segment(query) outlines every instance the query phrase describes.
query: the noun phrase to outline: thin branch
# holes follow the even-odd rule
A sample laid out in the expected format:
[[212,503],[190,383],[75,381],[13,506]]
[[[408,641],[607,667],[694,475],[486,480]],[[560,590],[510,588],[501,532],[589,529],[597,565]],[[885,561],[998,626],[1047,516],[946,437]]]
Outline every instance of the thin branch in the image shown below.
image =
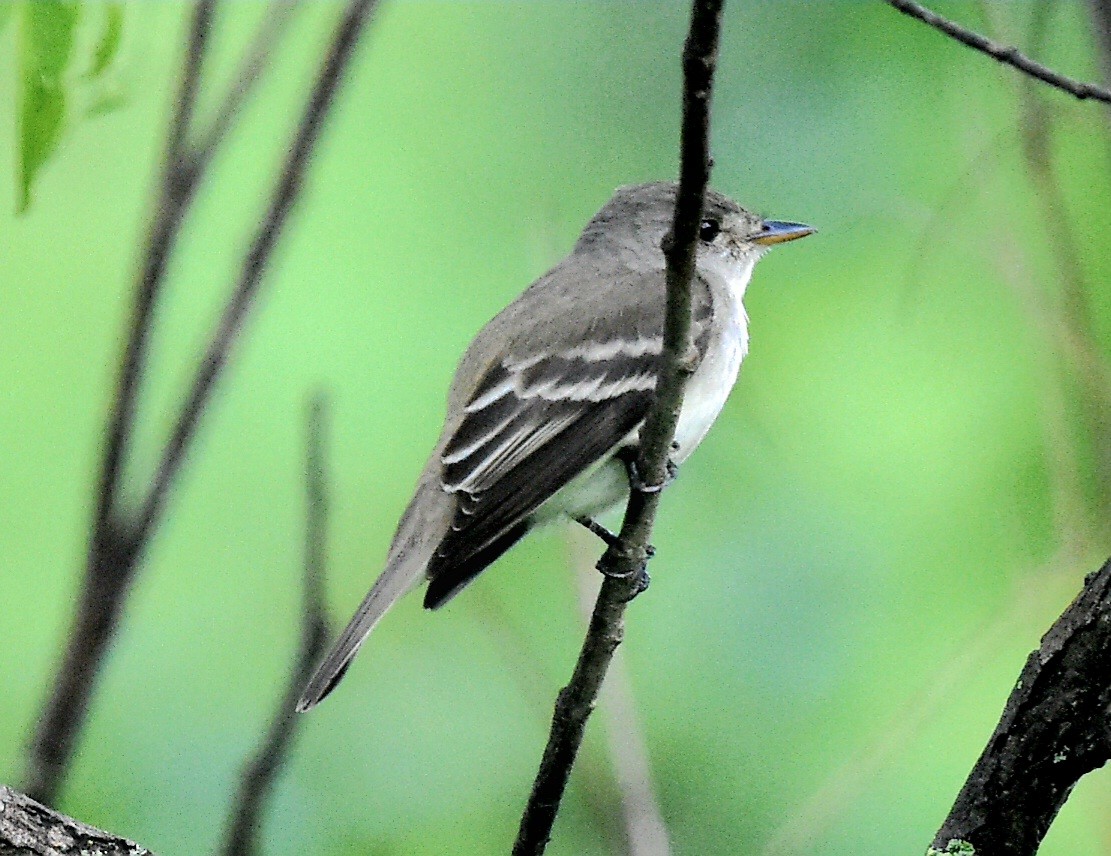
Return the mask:
[[196,187],[197,174],[187,166],[185,150],[216,0],[200,0],[191,19],[183,72],[168,135],[159,199],[141,267],[122,365],[106,429],[106,443],[99,480],[89,552],[81,597],[60,666],[29,745],[23,788],[34,798],[45,803],[54,802],[85,719],[95,679],[118,622],[120,593],[127,588],[135,566],[134,538],[117,513],[123,467],[132,434],[140,380],[153,327],[154,310],[172,247]]
[[121,376],[108,422],[106,448],[83,590],[61,664],[30,743],[25,789],[40,801],[53,803],[70,762],[108,646],[115,634],[131,582],[212,389],[299,190],[303,174],[355,42],[376,1],[352,0],[341,18],[283,170],[266,219],[244,263],[243,271],[210,347],[198,368],[193,388],[173,430],[137,518],[119,508],[120,484],[135,421],[136,405],[158,294],[166,276],[167,261],[178,240],[183,219],[217,147],[223,144],[246,97],[254,87],[272,42],[283,30],[290,11],[285,0],[272,8],[254,40],[237,78],[198,148],[188,144],[215,0],[200,0],[192,19],[184,71],[170,131],[161,192],[140,275]]
[[162,454],[152,485],[137,519],[137,532],[146,534],[155,525],[206,406],[257,293],[270,259],[301,189],[305,171],[344,73],[363,29],[377,5],[377,0],[351,0],[346,7],[334,32],[324,61],[300,121],[264,218],[243,261],[239,279],[223,311]]
[[241,113],[243,105],[250,95],[264,70],[269,64],[272,53],[292,21],[301,0],[275,0],[254,36],[215,116],[207,130],[199,134],[195,149],[198,168],[203,169],[219,148]]
[[[648,485],[662,485],[666,482],[669,457],[690,365],[691,286],[696,241],[711,164],[709,154],[710,99],[717,56],[723,0],[694,0],[690,29],[683,53],[684,90],[680,156],[680,181],[673,227],[664,247],[667,265],[667,311],[657,397],[641,431],[637,470]],[[660,492],[633,491],[630,496],[620,535],[622,547],[609,547],[599,564],[606,572],[574,673],[557,698],[548,742],[523,815],[512,853],[519,856],[544,852],[566,785],[609,663],[624,634],[623,616],[627,604],[641,589]]]
[[0,784],[0,853],[15,856],[57,856],[64,853],[96,854],[96,856],[155,856],[150,851],[130,841],[95,828],[52,810],[32,799]]
[[292,671],[285,691],[258,752],[243,769],[236,795],[232,803],[234,811],[221,852],[227,856],[253,856],[260,851],[258,837],[264,804],[272,790],[277,774],[287,758],[295,731],[297,698],[323,652],[329,633],[324,594],[325,555],[328,507],[324,444],[326,425],[325,403],[322,395],[316,395],[309,404],[307,419],[307,451],[305,467],[306,502],[306,530],[303,580],[302,631],[296,666]]
[[902,13],[922,22],[959,42],[1023,73],[1082,100],[1090,99],[1111,104],[1111,91],[1100,86],[1075,80],[1065,76],[1021,53],[1017,48],[1000,44],[943,16],[912,0],[884,0],[891,6]]
[[[669,832],[656,795],[644,732],[640,722],[627,663],[619,647],[614,653],[602,694],[602,715],[606,744],[620,796],[628,856],[670,856],[671,849]],[[579,530],[569,532],[569,556],[574,569],[581,610],[585,619],[589,619],[597,576],[592,559],[595,542]]]
[[1099,571],[1088,576],[1082,591],[1043,637],[1040,647],[1031,653],[992,736],[936,836],[932,847],[938,852],[959,852],[959,843],[971,845],[976,853],[989,853],[995,856],[1032,856],[1078,780],[1111,759],[1111,737],[1106,715],[1111,703],[1111,684],[1107,679],[1107,664],[1111,659],[1111,559]]
[[154,310],[170,256],[186,211],[194,196],[200,176],[190,155],[188,141],[212,22],[215,12],[215,0],[199,0],[191,20],[183,71],[167,141],[157,213],[148,238],[129,330],[129,336],[107,432],[107,440],[98,494],[94,539],[99,540],[116,524],[115,508],[119,498],[119,485],[134,423],[139,384],[146,358]]

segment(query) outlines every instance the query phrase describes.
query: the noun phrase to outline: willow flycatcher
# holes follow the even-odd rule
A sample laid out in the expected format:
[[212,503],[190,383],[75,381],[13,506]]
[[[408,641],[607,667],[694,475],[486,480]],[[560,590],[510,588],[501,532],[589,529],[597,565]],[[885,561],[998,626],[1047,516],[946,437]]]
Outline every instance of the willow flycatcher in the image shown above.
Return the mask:
[[[385,568],[313,676],[297,706],[301,712],[314,706],[335,687],[366,637],[393,603],[425,577],[429,582],[423,604],[432,610],[444,604],[535,526],[563,516],[589,523],[600,513],[626,499],[634,476],[628,465],[656,388],[666,307],[665,261],[661,245],[671,226],[678,185],[664,182],[621,187],[587,225],[569,256],[537,280],[478,333],[459,363],[450,391],[444,428],[394,536]],[[756,263],[770,246],[810,235],[814,230],[801,224],[761,219],[712,189],[707,192],[696,254],[696,274],[692,283],[692,337],[697,354],[694,372],[688,379],[672,459],[680,464],[699,444],[723,408],[748,348],[748,319],[741,301]]]

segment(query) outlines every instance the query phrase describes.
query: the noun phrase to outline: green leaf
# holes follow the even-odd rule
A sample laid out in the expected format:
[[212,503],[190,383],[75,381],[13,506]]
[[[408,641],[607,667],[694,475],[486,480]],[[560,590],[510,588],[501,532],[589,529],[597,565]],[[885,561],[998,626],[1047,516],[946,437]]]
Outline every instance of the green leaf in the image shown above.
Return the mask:
[[0,32],[1,34],[8,20],[10,19],[15,8],[15,0],[0,0]]
[[16,211],[23,213],[29,205],[32,185],[37,174],[56,148],[60,138],[66,113],[66,96],[63,76],[71,55],[78,14],[77,3],[60,0],[29,0],[22,5],[21,99],[19,120],[19,200]]
[[117,92],[108,92],[99,96],[90,103],[86,109],[84,115],[89,118],[95,118],[101,116],[119,109],[127,104],[127,99],[123,93]]
[[119,50],[123,30],[124,12],[122,3],[118,2],[104,3],[104,22],[100,38],[94,50],[91,65],[85,76],[90,79],[95,78],[102,74],[109,66]]

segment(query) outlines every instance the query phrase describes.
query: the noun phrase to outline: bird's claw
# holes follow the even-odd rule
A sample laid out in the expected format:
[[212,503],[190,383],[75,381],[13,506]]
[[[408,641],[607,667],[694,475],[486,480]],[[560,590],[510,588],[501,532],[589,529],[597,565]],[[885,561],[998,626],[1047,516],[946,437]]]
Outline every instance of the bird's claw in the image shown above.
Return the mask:
[[632,579],[633,587],[624,602],[629,602],[649,588],[650,582],[650,576],[647,570],[646,564],[639,565],[635,570],[628,572],[619,571],[613,568],[604,556],[596,566],[600,573],[609,578],[626,581]]
[[[665,475],[662,482],[655,484],[647,484],[640,475],[638,466],[635,457],[629,455],[624,461],[631,490],[647,494],[658,493],[674,481],[678,474],[678,466],[669,455],[665,464]],[[673,452],[678,451],[678,444],[673,442],[671,447]]]
[[648,589],[650,582],[650,577],[647,570],[647,561],[655,555],[655,548],[651,545],[645,545],[643,557],[632,570],[620,570],[614,566],[619,564],[621,560],[627,560],[631,557],[619,538],[616,543],[603,555],[596,565],[597,570],[605,576],[613,579],[625,581],[633,580],[633,587],[625,601],[628,602]]

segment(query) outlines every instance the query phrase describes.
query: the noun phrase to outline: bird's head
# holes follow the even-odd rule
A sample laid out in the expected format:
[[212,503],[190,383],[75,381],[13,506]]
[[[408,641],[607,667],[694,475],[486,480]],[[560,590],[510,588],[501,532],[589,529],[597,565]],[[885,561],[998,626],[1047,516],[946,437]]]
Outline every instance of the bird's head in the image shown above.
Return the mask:
[[[717,258],[726,262],[753,263],[772,246],[813,234],[816,230],[804,224],[766,219],[745,209],[728,197],[714,190],[707,189],[703,217],[699,229],[697,253],[699,258]],[[582,235],[581,242],[591,243],[601,240],[611,244],[660,247],[671,228],[678,185],[674,181],[622,186],[592,220]]]

